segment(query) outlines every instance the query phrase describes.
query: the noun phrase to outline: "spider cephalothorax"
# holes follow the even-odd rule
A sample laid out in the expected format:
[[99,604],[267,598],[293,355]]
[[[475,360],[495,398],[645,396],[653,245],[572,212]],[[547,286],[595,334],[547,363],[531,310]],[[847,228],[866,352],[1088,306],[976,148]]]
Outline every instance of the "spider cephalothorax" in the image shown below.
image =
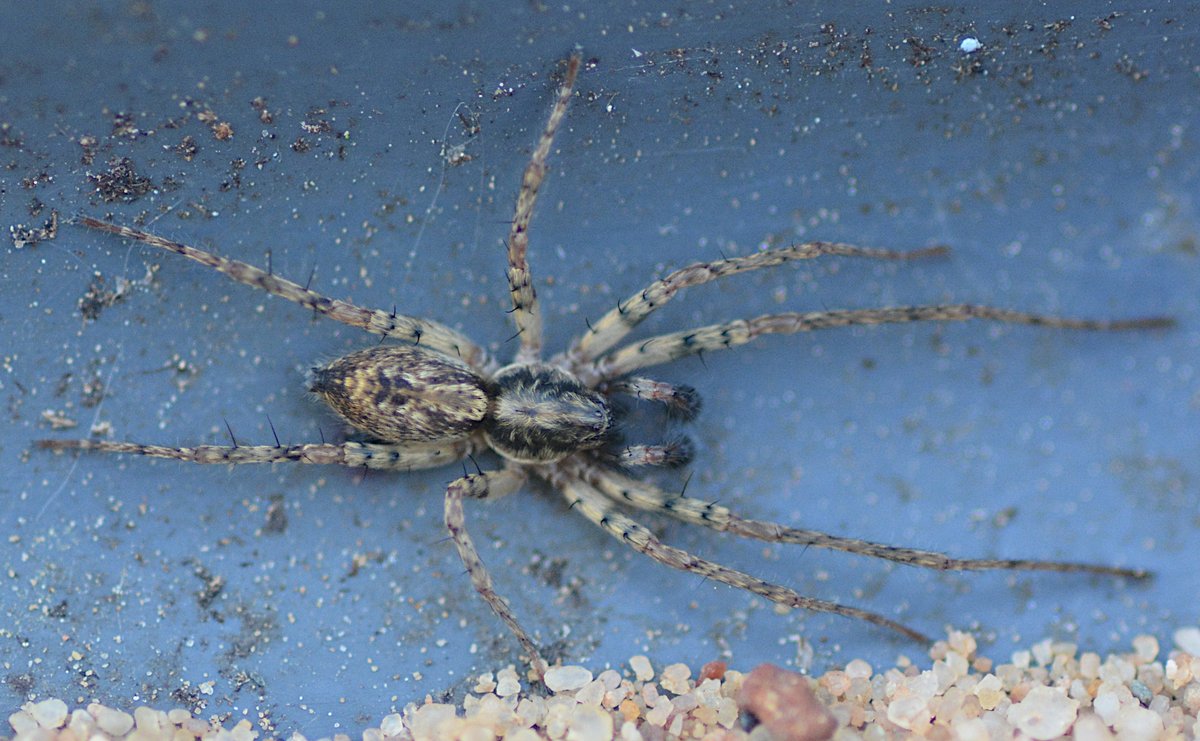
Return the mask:
[[55,450],[78,449],[157,456],[201,463],[306,462],[399,471],[440,466],[489,449],[499,455],[503,467],[456,478],[445,493],[445,523],[475,588],[519,640],[538,676],[547,667],[536,645],[497,591],[466,529],[463,498],[490,499],[518,490],[531,474],[550,483],[575,510],[626,545],[663,564],[755,593],[778,604],[858,618],[925,642],[925,635],[879,614],[807,596],[672,547],[623,512],[627,508],[653,511],[689,523],[764,541],[836,549],[934,569],[1016,569],[1096,573],[1136,578],[1146,575],[1140,570],[1093,564],[1017,559],[964,559],[742,518],[723,506],[669,491],[626,473],[622,467],[676,464],[686,457],[686,443],[617,447],[612,395],[630,396],[661,404],[673,416],[689,421],[700,408],[696,391],[632,374],[686,355],[735,347],[764,334],[790,334],[849,325],[980,319],[1066,329],[1117,330],[1165,327],[1172,321],[1159,317],[1114,321],[1069,319],[970,304],[780,313],[730,321],[620,344],[642,321],[684,289],[743,272],[831,255],[902,261],[947,251],[939,247],[903,252],[834,243],[812,242],[685,266],[635,292],[589,326],[565,351],[543,361],[541,321],[527,258],[528,228],[554,137],[569,104],[581,58],[571,57],[552,112],[524,174],[507,243],[509,290],[521,345],[512,364],[502,367],[468,337],[436,321],[365,308],[334,299],[263,270],[136,229],[88,217],[78,218],[81,225],[174,252],[312,311],[399,343],[354,352],[311,370],[308,386],[367,441],[290,445],[170,447],[98,440],[42,440],[38,445]]
[[613,439],[612,408],[603,395],[585,385],[571,373],[552,365],[536,363],[510,365],[498,370],[491,382],[492,397],[484,427],[486,439],[490,447],[506,459],[520,463],[551,463],[577,452],[599,448]]

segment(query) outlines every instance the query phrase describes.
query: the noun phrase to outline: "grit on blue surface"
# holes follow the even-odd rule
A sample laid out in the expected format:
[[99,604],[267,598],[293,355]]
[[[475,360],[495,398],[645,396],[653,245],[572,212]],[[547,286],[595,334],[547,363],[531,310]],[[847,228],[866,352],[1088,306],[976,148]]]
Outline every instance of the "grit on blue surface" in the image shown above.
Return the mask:
[[[669,6],[403,3],[121,4],[52,2],[8,13],[0,37],[0,226],[37,230],[58,212],[57,238],[0,250],[0,394],[9,419],[0,429],[1,705],[46,698],[190,709],[265,722],[279,733],[355,733],[411,700],[462,696],[471,674],[517,661],[517,645],[474,593],[441,529],[441,490],[459,468],[398,475],[296,466],[221,468],[111,456],[56,456],[31,449],[35,438],[87,435],[94,425],[115,439],[178,445],[227,442],[226,422],[241,443],[318,441],[338,427],[302,390],[307,365],[377,341],[173,256],[68,224],[74,213],[109,217],[244,260],[360,304],[440,319],[507,356],[512,350],[502,246],[522,170],[548,112],[559,62],[579,43],[586,59],[531,230],[531,260],[553,351],[617,302],[673,267],[812,238],[898,248],[952,244],[951,258],[902,266],[836,258],[764,271],[691,290],[653,317],[636,336],[777,311],[965,301],[1097,318],[1169,313],[1181,322],[1172,332],[1086,334],[978,324],[889,326],[783,337],[654,369],[653,376],[698,387],[704,398],[687,492],[757,518],[962,555],[1075,559],[1151,568],[1158,574],[1148,585],[1053,574],[936,574],[838,554],[749,543],[653,519],[665,540],[813,595],[870,608],[936,635],[946,626],[975,630],[993,660],[1046,635],[1106,652],[1147,631],[1169,648],[1172,630],[1197,623],[1198,415],[1197,54],[1200,10],[1183,2],[1133,12],[1111,3],[926,6],[892,2],[885,13],[819,3]],[[468,507],[469,524],[502,592],[553,657],[598,668],[644,652],[658,665],[726,658],[742,669],[766,661],[820,670],[862,656],[880,667],[924,650],[857,621],[795,612],[782,617],[761,599],[649,563],[570,512],[555,493],[537,485],[499,502]],[[95,180],[129,158],[128,201],[102,202]],[[662,430],[651,408],[637,429]]]

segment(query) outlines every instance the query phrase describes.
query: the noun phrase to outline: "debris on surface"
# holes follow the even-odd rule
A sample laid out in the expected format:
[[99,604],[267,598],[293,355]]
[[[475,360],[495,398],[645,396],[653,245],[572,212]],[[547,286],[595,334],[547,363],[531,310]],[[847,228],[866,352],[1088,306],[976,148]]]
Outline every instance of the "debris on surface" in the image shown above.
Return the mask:
[[9,227],[14,249],[21,249],[28,246],[34,246],[43,241],[55,239],[57,235],[59,222],[57,211],[52,210],[49,218],[40,226],[28,226],[24,224],[16,224]]
[[96,173],[88,173],[87,177],[94,185],[96,192],[105,203],[119,202],[131,204],[154,189],[154,184],[150,179],[139,174],[133,161],[126,157],[115,157],[109,161],[107,170]]

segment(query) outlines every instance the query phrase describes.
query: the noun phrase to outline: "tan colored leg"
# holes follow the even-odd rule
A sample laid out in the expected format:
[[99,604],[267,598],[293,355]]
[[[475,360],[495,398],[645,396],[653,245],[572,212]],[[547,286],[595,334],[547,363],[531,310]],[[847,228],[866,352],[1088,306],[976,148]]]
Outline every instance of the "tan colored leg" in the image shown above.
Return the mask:
[[594,362],[583,375],[588,378],[615,379],[639,369],[664,363],[689,355],[739,346],[767,334],[792,334],[836,327],[929,321],[962,321],[976,319],[1053,328],[1100,331],[1119,331],[1172,327],[1175,321],[1166,317],[1151,317],[1109,321],[1065,318],[970,304],[928,306],[826,311],[775,314],[711,325],[655,336],[620,348]]
[[526,474],[521,467],[511,466],[504,469],[461,477],[450,483],[445,494],[444,511],[445,523],[474,588],[517,639],[528,656],[533,674],[540,681],[548,667],[535,642],[520,624],[506,599],[495,590],[491,577],[466,528],[465,514],[462,503],[464,498],[481,499],[497,498],[517,490],[526,481]]
[[832,255],[891,260],[911,260],[947,254],[948,249],[941,246],[910,251],[899,251],[862,247],[841,243],[809,242],[783,248],[758,252],[750,255],[693,264],[675,271],[627,298],[589,327],[573,344],[564,357],[574,367],[584,367],[622,339],[648,316],[671,300],[680,290],[741,273],[780,265],[789,262]]
[[121,454],[129,454],[172,459],[201,464],[256,464],[292,462],[385,470],[409,470],[439,467],[460,460],[470,452],[472,444],[467,440],[438,445],[369,444],[365,443],[281,445],[172,447],[134,443],[77,439],[70,440],[44,439],[34,443],[40,448],[58,451],[79,450]]
[[549,118],[532,156],[524,172],[508,240],[508,277],[513,307],[513,316],[520,339],[520,350],[514,362],[535,362],[541,358],[542,328],[539,308],[527,259],[528,231],[539,190],[546,174],[546,165],[555,134],[567,110],[580,64],[580,56],[575,54],[567,61],[567,71]]
[[572,461],[570,470],[612,500],[648,511],[662,513],[684,522],[767,542],[797,544],[840,551],[936,570],[974,571],[979,570],[1015,570],[1088,573],[1139,579],[1150,576],[1145,570],[1086,563],[1017,559],[969,559],[955,558],[941,553],[894,546],[856,539],[836,536],[814,530],[798,529],[775,523],[741,518],[725,507],[700,500],[666,492],[649,483],[632,478],[598,465]]
[[236,282],[257,288],[338,321],[388,338],[420,345],[460,359],[479,373],[490,364],[486,351],[459,333],[435,321],[378,310],[365,309],[341,300],[328,298],[310,289],[243,262],[232,260],[134,228],[114,224],[85,216],[76,220],[82,225],[176,253],[221,272]]
[[889,629],[921,643],[931,643],[930,637],[876,613],[802,595],[793,590],[724,566],[662,543],[647,529],[615,509],[605,496],[581,479],[557,469],[550,473],[551,482],[563,495],[572,508],[617,539],[637,551],[665,565],[759,595],[775,603],[816,612],[830,613],[861,620]]

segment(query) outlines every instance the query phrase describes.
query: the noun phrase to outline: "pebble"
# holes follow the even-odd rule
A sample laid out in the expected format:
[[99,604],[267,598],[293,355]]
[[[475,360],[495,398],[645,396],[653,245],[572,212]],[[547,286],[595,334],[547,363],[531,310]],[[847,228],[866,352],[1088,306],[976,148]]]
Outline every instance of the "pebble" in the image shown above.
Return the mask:
[[622,679],[619,673],[611,669],[607,669],[597,677],[597,681],[601,682],[606,690],[614,690],[620,686]]
[[672,710],[674,709],[672,704],[666,696],[659,696],[653,706],[649,708],[645,714],[646,722],[653,726],[662,727],[666,724]]
[[68,714],[68,708],[63,700],[52,698],[40,702],[29,704],[23,707],[40,727],[47,729],[56,729],[61,727],[66,721]]
[[1157,714],[1150,710],[1136,705],[1126,705],[1118,712],[1114,726],[1117,733],[1123,741],[1153,741],[1163,736],[1164,726],[1162,720]]
[[1115,736],[1104,721],[1094,714],[1084,714],[1078,719],[1071,731],[1075,741],[1112,741]]
[[487,672],[478,676],[472,692],[479,694],[484,694],[489,693],[496,689],[496,684],[493,673]]
[[604,698],[606,691],[604,683],[598,680],[594,680],[581,687],[575,697],[577,702],[584,705],[592,705],[599,706]]
[[1142,635],[1133,639],[1132,644],[1135,652],[1140,660],[1145,663],[1153,662],[1159,652],[1159,643],[1155,637],[1148,635]]
[[[332,741],[391,741],[401,739],[537,741],[549,737],[559,741],[600,741],[615,737],[632,741],[664,741],[669,738],[742,740],[773,731],[778,738],[821,739],[836,734],[879,741],[896,736],[904,728],[928,738],[980,741],[995,738],[1052,739],[1071,732],[1078,741],[1189,739],[1200,735],[1200,628],[1181,628],[1172,636],[1174,649],[1166,652],[1152,635],[1133,638],[1129,652],[1105,656],[1083,652],[1074,643],[1043,640],[1012,654],[1007,664],[976,655],[977,643],[968,633],[954,632],[931,648],[925,661],[902,659],[879,673],[859,658],[816,679],[765,665],[746,675],[734,669],[694,671],[684,664],[667,665],[657,677],[647,656],[632,657],[627,667],[602,670],[596,678],[582,666],[555,667],[547,674],[547,688],[523,686],[514,666],[472,677],[476,693],[465,695],[462,705],[409,703],[401,712],[384,715],[377,726],[332,736]],[[16,741],[48,741],[56,736],[82,741],[194,741],[267,741],[270,737],[246,717],[228,727],[193,716],[188,710],[138,707],[129,712],[95,703],[72,710],[67,702],[51,698],[27,703],[7,718]],[[762,726],[748,733],[739,724],[739,704],[760,720]],[[278,728],[291,741],[307,741],[300,734]],[[221,689],[215,681],[209,694],[218,695]]]
[[404,724],[403,717],[397,713],[393,713],[384,717],[380,727],[380,729],[385,736],[399,736],[404,730]]
[[1120,701],[1115,692],[1103,692],[1097,695],[1092,704],[1092,709],[1103,721],[1107,725],[1112,726],[1116,721],[1117,715],[1120,709]]
[[501,697],[507,697],[516,695],[520,692],[521,686],[516,670],[511,666],[498,672],[495,693]]
[[1154,697],[1153,692],[1142,682],[1135,679],[1130,682],[1129,687],[1130,691],[1142,706],[1147,707],[1149,706]]
[[859,678],[870,679],[873,674],[872,666],[867,662],[861,659],[853,659],[847,663],[844,670],[847,676],[852,679]]
[[26,710],[22,710],[12,713],[8,718],[9,724],[18,735],[31,734],[35,733],[39,728],[35,719]]
[[1179,649],[1188,653],[1195,657],[1200,657],[1200,627],[1191,626],[1178,629],[1174,632],[1173,637],[1174,642]]
[[982,708],[986,710],[994,710],[1005,695],[1002,682],[996,675],[988,674],[975,685],[974,693],[979,701]]
[[769,664],[762,664],[747,675],[740,691],[738,702],[742,709],[751,712],[774,738],[787,739],[794,741],[816,741],[832,738],[838,724],[836,718],[817,698],[807,677]]
[[664,669],[660,678],[660,684],[662,688],[677,695],[681,695],[689,691],[690,687],[688,681],[691,674],[691,670],[687,665],[680,663],[676,663],[668,666]]
[[93,703],[88,706],[88,712],[95,720],[98,728],[111,736],[122,736],[132,729],[134,722],[133,716],[125,712]]
[[552,667],[546,671],[544,681],[547,688],[554,692],[560,692],[578,690],[593,680],[593,676],[591,671],[581,666],[568,665]]
[[1041,741],[1046,741],[1064,735],[1075,721],[1079,711],[1079,702],[1069,697],[1062,689],[1040,685],[1031,689],[1021,701],[1009,707],[1005,718],[1026,736]]
[[576,705],[570,716],[566,738],[570,741],[610,741],[613,736],[613,720],[612,715],[595,705]]
[[630,658],[629,664],[637,680],[643,682],[650,681],[654,676],[653,669],[651,663],[647,657],[643,655],[636,655]]

